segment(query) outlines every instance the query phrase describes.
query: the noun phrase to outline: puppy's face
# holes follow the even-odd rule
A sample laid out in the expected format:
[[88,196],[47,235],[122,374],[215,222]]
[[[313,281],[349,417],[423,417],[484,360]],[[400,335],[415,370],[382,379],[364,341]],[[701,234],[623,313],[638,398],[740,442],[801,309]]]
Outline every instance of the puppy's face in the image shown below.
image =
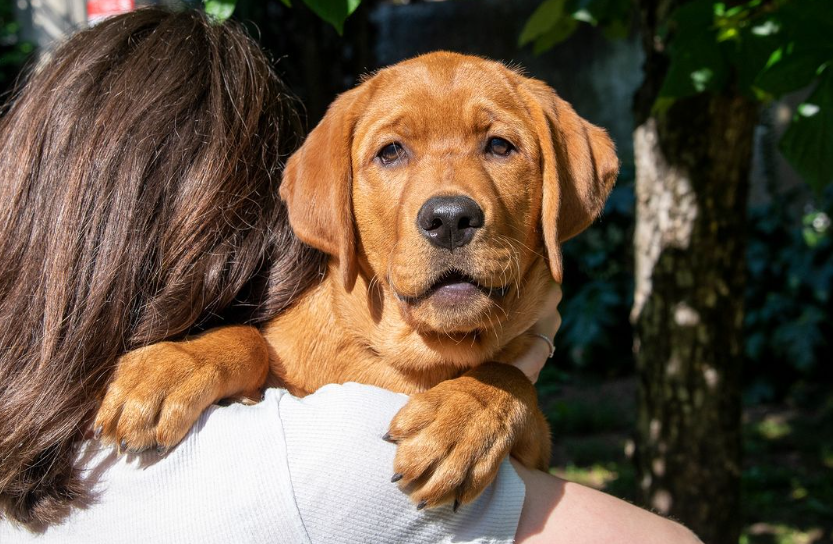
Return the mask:
[[522,76],[498,63],[451,53],[433,53],[404,62],[380,72],[338,99],[287,166],[281,193],[288,204],[292,226],[301,239],[337,258],[346,287],[351,289],[359,272],[367,284],[379,285],[398,308],[398,317],[416,332],[439,343],[431,348],[452,350],[467,337],[466,349],[489,356],[535,320],[535,300],[545,289],[547,270],[559,282],[561,278],[560,242],[586,228],[599,212],[619,167],[612,143],[603,130],[586,123],[545,84]]
[[364,111],[355,128],[352,155],[353,168],[352,203],[361,249],[373,274],[386,285],[399,302],[402,315],[415,329],[457,335],[493,329],[510,313],[532,262],[543,253],[540,223],[542,196],[541,156],[534,122],[502,67],[476,59],[438,57],[434,59],[419,58],[396,66],[374,77]]

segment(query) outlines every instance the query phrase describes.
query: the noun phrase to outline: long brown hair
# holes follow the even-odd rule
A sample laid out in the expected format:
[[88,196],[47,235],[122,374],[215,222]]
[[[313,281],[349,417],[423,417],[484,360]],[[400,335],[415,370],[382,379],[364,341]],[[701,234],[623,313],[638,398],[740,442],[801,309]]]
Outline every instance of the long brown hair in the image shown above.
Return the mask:
[[323,256],[299,243],[291,233],[278,193],[282,161],[297,142],[297,119],[266,57],[241,28],[233,24],[214,24],[198,12],[171,13],[153,8],[113,18],[70,38],[42,67],[35,69],[0,121],[0,399],[0,513],[20,523],[56,522],[68,503],[84,495],[72,463],[119,355],[125,351],[227,321],[258,323],[280,312],[317,277]]

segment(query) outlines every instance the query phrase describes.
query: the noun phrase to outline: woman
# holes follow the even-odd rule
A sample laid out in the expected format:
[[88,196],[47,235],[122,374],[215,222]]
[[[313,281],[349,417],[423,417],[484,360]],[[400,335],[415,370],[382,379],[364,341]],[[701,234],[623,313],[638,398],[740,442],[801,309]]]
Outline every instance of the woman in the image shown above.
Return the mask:
[[[281,162],[295,144],[296,119],[264,55],[237,25],[213,25],[203,15],[147,9],[108,20],[69,39],[31,78],[0,121],[0,248],[4,257],[0,269],[0,414],[0,541],[108,542],[150,540],[170,542],[280,541],[377,541],[381,542],[510,541],[516,536],[553,542],[567,534],[573,543],[603,536],[606,526],[627,540],[650,542],[650,535],[683,543],[686,533],[677,526],[601,494],[505,463],[493,487],[457,513],[445,508],[418,512],[389,479],[394,446],[380,439],[405,397],[359,384],[329,386],[302,400],[272,389],[260,405],[210,409],[183,443],[163,459],[150,455],[118,457],[89,438],[89,423],[120,354],[139,346],[181,336],[225,322],[261,323],[285,308],[319,276],[324,256],[296,242],[277,196]],[[547,346],[540,341],[516,363],[532,378],[546,359]],[[550,338],[558,327],[556,289],[546,318],[536,326]]]
[[78,34],[59,48],[12,102],[0,125],[0,247],[5,257],[0,264],[0,322],[2,326],[0,382],[0,504],[9,517],[21,521],[56,521],[61,506],[84,494],[72,469],[72,455],[107,384],[117,357],[129,349],[185,334],[229,320],[257,323],[275,314],[317,277],[321,256],[297,242],[290,232],[278,193],[281,162],[296,144],[296,117],[265,56],[241,29],[231,25],[213,26],[198,13],[171,14],[152,8],[116,18]]

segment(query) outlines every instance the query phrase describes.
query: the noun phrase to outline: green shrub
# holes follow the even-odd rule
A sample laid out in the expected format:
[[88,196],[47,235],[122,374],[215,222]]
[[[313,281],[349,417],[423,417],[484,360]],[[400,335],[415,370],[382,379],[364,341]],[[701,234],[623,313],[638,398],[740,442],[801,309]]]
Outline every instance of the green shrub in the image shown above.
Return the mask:
[[800,379],[829,380],[831,376],[830,365],[820,365],[833,333],[831,318],[831,287],[833,283],[833,242],[830,235],[830,218],[833,211],[833,190],[828,188],[818,209],[807,210],[802,221],[793,219],[788,208],[791,199],[773,199],[771,203],[751,209],[749,214],[748,269],[745,328],[747,401],[771,400],[782,397],[791,385]]

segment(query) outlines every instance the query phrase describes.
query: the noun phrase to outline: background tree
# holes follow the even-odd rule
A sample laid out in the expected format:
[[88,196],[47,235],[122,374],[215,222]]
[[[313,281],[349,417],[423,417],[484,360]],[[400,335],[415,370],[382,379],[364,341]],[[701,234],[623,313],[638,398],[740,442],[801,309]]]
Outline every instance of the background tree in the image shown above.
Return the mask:
[[[741,460],[740,384],[743,344],[746,210],[754,131],[760,103],[815,82],[815,89],[802,105],[781,143],[782,153],[817,190],[833,180],[833,58],[833,11],[824,0],[718,2],[711,0],[639,0],[633,5],[645,56],[644,81],[634,100],[636,124],[634,143],[636,172],[635,289],[632,316],[639,383],[636,452],[637,478],[644,503],[682,520],[708,543],[738,543],[741,524],[739,515]],[[520,39],[542,52],[571,34],[579,21],[603,26],[610,35],[619,35],[630,17],[630,5],[620,0],[545,0],[529,21]]]

